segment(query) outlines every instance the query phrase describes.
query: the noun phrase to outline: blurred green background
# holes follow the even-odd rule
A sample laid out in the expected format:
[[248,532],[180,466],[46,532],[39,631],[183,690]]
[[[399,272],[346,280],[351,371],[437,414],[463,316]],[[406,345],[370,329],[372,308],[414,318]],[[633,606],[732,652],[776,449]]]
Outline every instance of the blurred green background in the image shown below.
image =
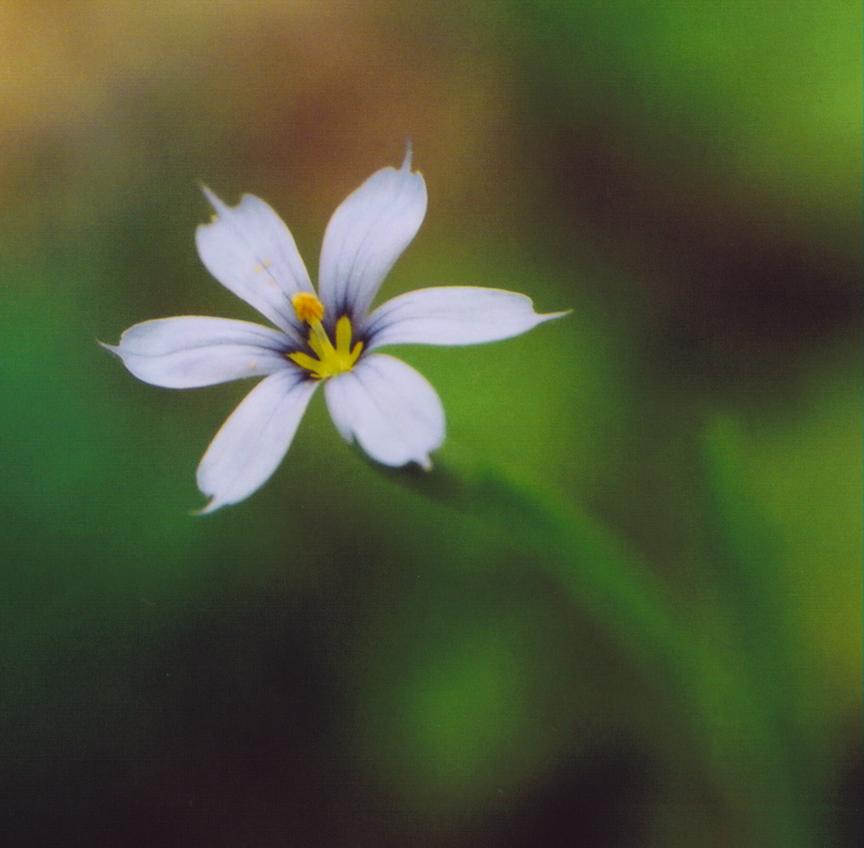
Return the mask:
[[[7,845],[84,846],[840,846],[860,844],[863,782],[861,731],[860,8],[849,0],[678,2],[316,2],[9,0],[0,7],[0,197],[0,426],[2,430],[0,618],[0,815]],[[317,398],[281,468],[249,501],[202,519],[193,474],[204,447],[250,384],[175,393],[139,383],[97,345],[142,319],[187,313],[258,319],[206,274],[194,251],[194,227],[208,216],[198,180],[233,202],[245,190],[266,198],[288,222],[313,275],[325,223],[340,200],[379,166],[398,163],[409,135],[431,194],[426,224],[385,285],[383,297],[428,284],[490,285],[529,293],[542,311],[573,308],[573,315],[513,341],[467,349],[412,348],[399,352],[438,387],[448,415],[448,437],[432,477],[381,473],[340,440]]]

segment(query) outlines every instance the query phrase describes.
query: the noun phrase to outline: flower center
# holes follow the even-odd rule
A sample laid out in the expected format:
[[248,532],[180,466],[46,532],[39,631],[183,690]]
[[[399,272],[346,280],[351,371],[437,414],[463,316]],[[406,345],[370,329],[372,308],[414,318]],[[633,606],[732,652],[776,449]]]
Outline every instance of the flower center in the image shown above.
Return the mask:
[[297,352],[286,354],[288,359],[309,372],[311,377],[318,379],[325,379],[351,370],[356,363],[363,349],[363,341],[358,341],[351,347],[352,327],[349,317],[343,314],[335,324],[335,347],[321,323],[324,313],[324,306],[314,294],[307,292],[302,292],[293,296],[292,303],[298,318],[310,327],[307,343],[318,359],[304,352]]

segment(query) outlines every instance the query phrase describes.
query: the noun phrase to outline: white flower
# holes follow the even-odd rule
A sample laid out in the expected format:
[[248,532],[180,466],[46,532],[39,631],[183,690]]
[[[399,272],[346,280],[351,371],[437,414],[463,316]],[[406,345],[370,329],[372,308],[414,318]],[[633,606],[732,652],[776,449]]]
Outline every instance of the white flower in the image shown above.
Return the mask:
[[410,148],[400,169],[388,167],[376,172],[341,204],[331,218],[323,239],[317,296],[290,232],[270,206],[253,195],[244,195],[236,207],[229,207],[205,187],[204,191],[215,212],[211,223],[197,227],[196,242],[202,262],[216,279],[270,320],[277,329],[224,318],[185,316],[145,321],[125,330],[117,346],[108,346],[138,379],[168,388],[193,388],[253,376],[265,377],[240,403],[212,440],[197,469],[198,487],[211,499],[203,513],[243,500],[266,482],[284,457],[312,395],[321,384],[335,427],[348,442],[356,441],[371,458],[390,467],[415,462],[430,469],[430,455],[444,441],[445,421],[441,401],[429,382],[410,366],[377,350],[391,344],[463,345],[487,342],[517,335],[564,313],[536,314],[529,297],[504,290],[470,287],[427,288],[398,296],[369,312],[384,277],[418,231],[427,209],[427,192],[422,174],[412,171]]

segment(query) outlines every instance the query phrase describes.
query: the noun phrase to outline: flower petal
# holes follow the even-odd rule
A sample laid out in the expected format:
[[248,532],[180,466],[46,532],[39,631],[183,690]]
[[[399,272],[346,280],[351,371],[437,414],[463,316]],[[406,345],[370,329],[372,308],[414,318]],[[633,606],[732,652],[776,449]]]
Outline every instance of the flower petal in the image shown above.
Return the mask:
[[519,335],[546,321],[563,316],[568,312],[540,314],[535,313],[531,299],[522,294],[498,289],[474,287],[438,287],[418,290],[398,296],[385,303],[371,314],[360,332],[366,337],[366,350],[394,344],[462,345],[488,342]]
[[400,169],[389,167],[379,170],[343,201],[331,218],[323,240],[319,276],[319,287],[322,300],[333,319],[347,313],[355,323],[366,313],[383,280],[395,262],[417,233],[425,215],[427,204],[426,186],[422,175],[411,171],[410,147]]
[[426,469],[431,468],[429,452],[441,446],[445,435],[445,419],[441,402],[435,390],[423,376],[403,362],[387,355],[377,354],[363,357],[352,371],[328,380],[325,386],[325,395],[329,411],[338,430],[347,441],[356,441],[370,457],[386,466],[401,466],[413,460]]
[[117,346],[102,345],[122,359],[128,370],[144,382],[168,388],[191,388],[217,384],[240,378],[265,375],[289,366],[282,352],[286,345],[285,337],[278,331],[249,322],[201,316],[183,316],[146,321],[132,326],[123,333]]
[[201,512],[209,513],[223,506],[243,500],[266,482],[278,466],[288,449],[307,406],[318,384],[308,379],[299,370],[291,368],[269,376],[251,391],[228,418],[211,442],[198,467],[197,480],[200,490],[213,499]]
[[259,198],[246,193],[236,207],[229,207],[205,186],[203,191],[216,212],[213,223],[199,225],[196,232],[196,242],[201,260],[213,276],[226,287],[286,332],[296,332],[298,325],[290,298],[299,291],[313,291],[309,276],[290,231],[271,207]]

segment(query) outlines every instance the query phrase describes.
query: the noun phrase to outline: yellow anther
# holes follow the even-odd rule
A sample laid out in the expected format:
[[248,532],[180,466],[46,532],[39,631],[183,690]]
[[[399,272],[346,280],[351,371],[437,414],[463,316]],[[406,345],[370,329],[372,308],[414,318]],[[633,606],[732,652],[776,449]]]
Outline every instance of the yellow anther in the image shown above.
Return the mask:
[[324,314],[324,305],[312,292],[301,292],[292,296],[292,304],[298,319],[311,325],[314,322],[320,322]]

